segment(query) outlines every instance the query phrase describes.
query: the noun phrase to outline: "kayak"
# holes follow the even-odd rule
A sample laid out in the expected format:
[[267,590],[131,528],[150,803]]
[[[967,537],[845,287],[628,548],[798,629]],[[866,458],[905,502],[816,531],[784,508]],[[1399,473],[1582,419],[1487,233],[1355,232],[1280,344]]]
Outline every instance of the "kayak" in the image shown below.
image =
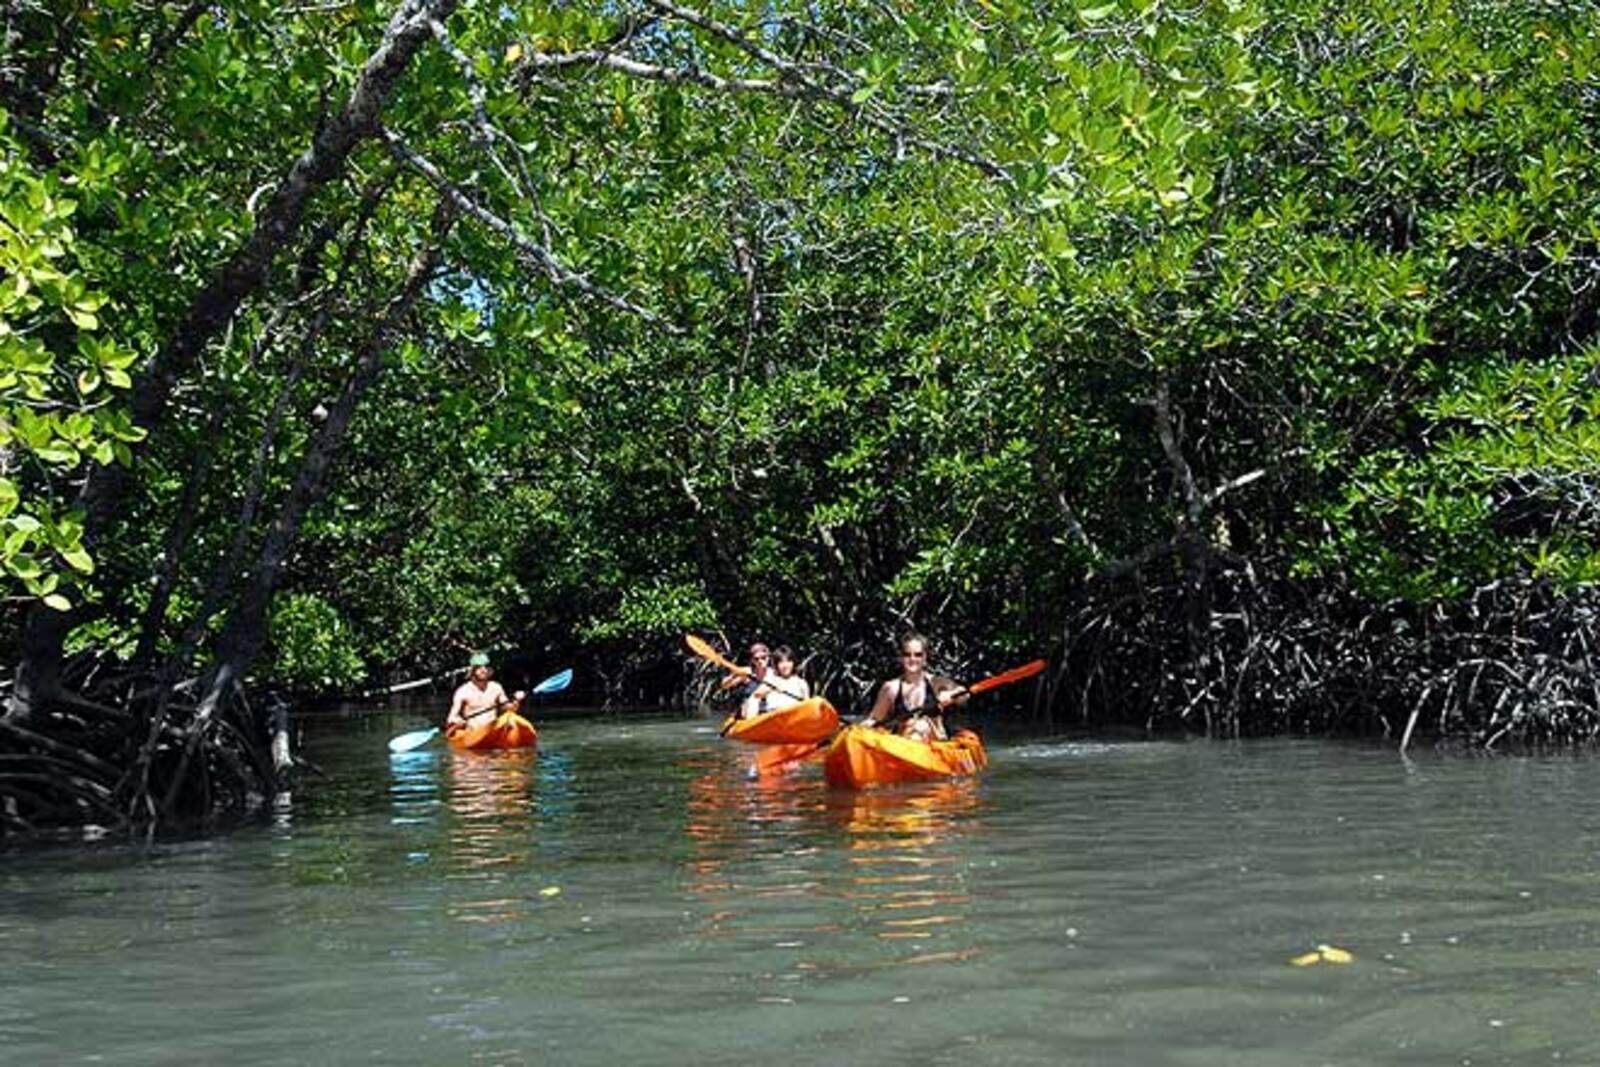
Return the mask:
[[842,731],[830,746],[824,760],[824,777],[830,785],[855,788],[878,784],[924,781],[972,774],[986,765],[987,757],[982,741],[971,730],[959,730],[950,740],[929,742],[905,737],[883,730],[852,726]]
[[723,729],[723,735],[734,740],[764,744],[815,743],[829,736],[839,727],[839,717],[835,709],[824,697],[814,697],[791,706],[745,719],[728,718]]
[[536,746],[537,732],[532,724],[517,713],[518,705],[514,703],[496,717],[482,716],[473,722],[447,729],[446,735],[451,747],[461,750],[477,751],[532,748]]
[[772,744],[761,746],[751,767],[757,777],[795,769],[799,766],[800,762],[814,756],[819,756],[827,746],[827,741],[786,744]]

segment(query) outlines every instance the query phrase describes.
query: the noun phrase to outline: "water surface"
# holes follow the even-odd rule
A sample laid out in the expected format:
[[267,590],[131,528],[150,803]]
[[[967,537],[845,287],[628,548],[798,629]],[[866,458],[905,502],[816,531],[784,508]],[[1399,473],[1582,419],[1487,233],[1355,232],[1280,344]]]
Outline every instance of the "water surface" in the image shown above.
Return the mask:
[[[0,858],[0,1063],[760,1064],[1495,1064],[1600,1063],[1600,763],[1585,758],[1398,758],[1389,750],[1310,741],[1104,743],[1039,737],[992,744],[990,770],[979,779],[854,793],[826,789],[817,767],[751,781],[747,756],[701,721],[600,718],[546,723],[540,755],[471,756],[436,748],[391,759],[382,741],[415,723],[378,717],[313,729],[307,751],[330,775],[307,783],[271,825],[140,848],[105,843],[10,852]],[[1288,961],[1324,942],[1353,952],[1354,963],[1293,967]]]

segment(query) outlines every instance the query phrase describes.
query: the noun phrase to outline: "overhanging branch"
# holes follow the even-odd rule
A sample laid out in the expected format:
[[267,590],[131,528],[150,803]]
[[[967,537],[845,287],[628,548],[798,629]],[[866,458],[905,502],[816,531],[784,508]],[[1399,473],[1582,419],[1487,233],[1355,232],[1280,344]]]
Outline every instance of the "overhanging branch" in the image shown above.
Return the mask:
[[386,127],[380,127],[379,135],[397,160],[414,170],[464,214],[472,217],[512,244],[522,256],[559,286],[571,288],[620,310],[657,324],[671,332],[679,332],[652,311],[592,281],[585,275],[563,265],[548,248],[526,236],[511,222],[491,211],[450,179],[434,164],[415,150],[399,135]]

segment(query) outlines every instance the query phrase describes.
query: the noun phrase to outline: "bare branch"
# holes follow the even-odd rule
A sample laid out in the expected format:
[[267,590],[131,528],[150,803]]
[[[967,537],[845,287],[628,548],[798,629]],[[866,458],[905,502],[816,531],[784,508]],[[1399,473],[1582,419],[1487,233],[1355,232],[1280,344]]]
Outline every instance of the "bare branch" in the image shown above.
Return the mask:
[[1209,508],[1226,493],[1249,484],[1264,476],[1266,472],[1265,468],[1260,468],[1236,477],[1206,492],[1201,502],[1203,508]]
[[418,173],[463,213],[470,216],[513,244],[517,250],[557,285],[574,289],[618,309],[658,324],[675,333],[677,328],[663,322],[654,312],[592,281],[587,276],[563,265],[549,249],[521,233],[514,224],[491,211],[446,177],[440,169],[415,150],[394,131],[380,126],[380,135],[398,160]]
[[1192,469],[1182,452],[1181,444],[1172,416],[1169,387],[1164,377],[1159,383],[1154,397],[1151,401],[1155,414],[1158,437],[1180,487],[1184,501],[1187,526],[1194,531],[1199,529],[1205,504]]
[[[558,69],[576,66],[606,67],[635,78],[673,84],[694,84],[717,92],[754,93],[831,102],[858,121],[892,137],[897,145],[909,145],[935,156],[963,162],[1006,184],[1013,182],[1009,172],[997,162],[967,148],[930,139],[917,132],[907,118],[872,101],[858,102],[852,97],[861,79],[830,64],[806,64],[791,60],[754,41],[743,32],[704,13],[666,0],[645,0],[652,8],[730,43],[777,73],[775,78],[727,77],[693,66],[673,67],[641,61],[598,48],[558,54],[530,52],[523,61],[532,69]],[[910,95],[947,97],[953,94],[947,85],[926,84],[899,87]],[[843,82],[843,86],[824,84],[812,76],[819,68]]]

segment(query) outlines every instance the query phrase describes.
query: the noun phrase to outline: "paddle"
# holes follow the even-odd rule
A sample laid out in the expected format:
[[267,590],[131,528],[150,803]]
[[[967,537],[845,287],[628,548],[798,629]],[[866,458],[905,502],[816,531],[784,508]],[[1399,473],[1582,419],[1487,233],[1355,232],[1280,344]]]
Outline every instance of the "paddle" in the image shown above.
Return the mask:
[[[401,734],[390,740],[388,746],[391,753],[399,754],[411,751],[424,745],[441,731],[438,726]],[[571,683],[573,671],[569,668],[547,678],[536,685],[529,695],[533,696],[561,691]],[[468,714],[465,718],[470,719],[498,710],[513,701],[508,699],[496,702],[490,706]]]
[[[1038,659],[948,692],[953,695],[973,695],[1037,675],[1048,665],[1045,659]],[[803,753],[782,758],[773,757],[766,761],[762,761],[762,753],[757,753],[757,763],[760,770],[767,771],[784,764],[809,758],[827,748],[838,735],[817,742],[815,747]],[[783,755],[780,748],[778,755]]]
[[1046,660],[1038,659],[981,680],[969,686],[959,687],[951,693],[957,695],[963,693],[973,695],[1034,676],[1043,671],[1047,664]]

